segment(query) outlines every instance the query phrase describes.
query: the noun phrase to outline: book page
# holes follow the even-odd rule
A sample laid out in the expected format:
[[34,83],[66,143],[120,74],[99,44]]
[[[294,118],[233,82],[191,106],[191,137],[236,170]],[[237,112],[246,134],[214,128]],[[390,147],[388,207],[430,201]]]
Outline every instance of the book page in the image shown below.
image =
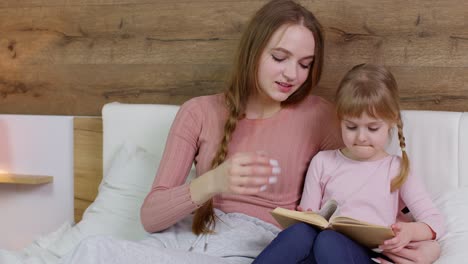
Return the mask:
[[371,227],[385,228],[389,228],[389,227],[377,225],[367,222],[363,221],[348,217],[342,216],[336,216],[338,217],[334,217],[330,222],[334,224],[338,224],[345,225],[345,224],[352,225],[359,225]]
[[327,220],[331,219],[332,217],[337,211],[338,204],[337,203],[335,200],[328,200],[317,213]]
[[394,237],[394,234],[391,228],[383,226],[371,225],[357,225],[337,223],[330,224],[332,229],[343,234],[361,244],[370,248],[375,248],[382,244],[386,240]]
[[295,223],[302,222],[310,224],[318,227],[322,229],[328,226],[328,221],[318,214],[311,212],[302,212],[278,207],[271,212],[271,213],[277,222],[284,228],[286,228]]

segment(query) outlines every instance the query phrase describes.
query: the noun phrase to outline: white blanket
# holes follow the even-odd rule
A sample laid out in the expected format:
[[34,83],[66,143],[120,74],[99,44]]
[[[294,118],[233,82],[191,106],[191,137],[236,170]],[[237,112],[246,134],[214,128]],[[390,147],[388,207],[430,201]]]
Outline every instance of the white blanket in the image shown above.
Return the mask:
[[164,231],[152,234],[147,238],[138,242],[111,238],[104,236],[97,236],[91,237],[82,242],[73,253],[65,257],[62,263],[67,264],[125,264],[129,263],[148,264],[158,263],[163,264],[183,263],[210,264],[250,264],[253,260],[276,236],[279,230],[276,226],[243,214],[233,213],[226,214],[218,210],[214,210],[218,220],[213,234],[202,235],[198,236],[192,233],[192,216],[187,217]]
[[[441,239],[442,253],[441,257],[435,264],[465,263],[468,258],[468,252],[465,247],[468,245],[468,188],[459,188],[459,189],[448,191],[434,197],[434,201],[437,206],[447,218],[447,234]],[[28,247],[21,251],[15,252],[0,250],[0,264],[55,264],[59,263],[60,258],[72,251],[77,243],[83,239],[76,228],[72,228],[69,223],[65,223],[57,231],[37,240]],[[156,258],[160,264],[163,260],[167,260],[167,263],[219,263],[220,259],[216,257],[216,262],[212,262],[213,258],[205,255],[185,252],[181,254],[179,250],[165,249],[163,253],[153,254],[142,254],[141,250],[146,247],[144,243],[120,240],[120,243],[114,243],[107,238],[102,238],[103,240],[98,239],[100,246],[111,247],[127,252],[133,256],[136,261],[131,262],[136,264],[153,263]],[[86,254],[92,259],[98,259],[99,255],[97,248],[90,248]],[[115,256],[104,256],[107,258],[111,258]],[[110,263],[119,263],[116,260]]]
[[72,228],[70,223],[64,223],[64,224],[54,232],[47,235],[36,240],[27,247],[20,251],[9,251],[0,249],[0,264],[56,264],[60,258],[73,249],[79,242],[81,238],[78,232]]

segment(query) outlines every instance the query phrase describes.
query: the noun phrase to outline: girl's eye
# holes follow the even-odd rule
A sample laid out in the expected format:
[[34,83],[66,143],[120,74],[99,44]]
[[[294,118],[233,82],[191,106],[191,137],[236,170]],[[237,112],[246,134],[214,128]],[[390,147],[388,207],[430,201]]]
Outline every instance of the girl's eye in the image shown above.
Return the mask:
[[273,60],[278,61],[276,62],[281,62],[285,60],[284,58],[280,58],[276,57],[273,55],[272,56]]
[[354,130],[357,128],[354,126],[347,126],[345,127],[349,130]]
[[373,128],[375,127],[369,127],[369,129],[368,127],[369,131],[374,132],[379,130],[379,127]]

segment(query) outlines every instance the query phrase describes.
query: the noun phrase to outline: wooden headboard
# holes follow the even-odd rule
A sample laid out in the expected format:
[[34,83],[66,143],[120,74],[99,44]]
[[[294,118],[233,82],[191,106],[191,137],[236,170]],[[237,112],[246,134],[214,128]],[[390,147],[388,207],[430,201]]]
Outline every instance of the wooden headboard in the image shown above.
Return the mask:
[[88,206],[93,202],[97,195],[99,185],[102,179],[103,170],[102,145],[103,136],[102,135],[102,119],[99,117],[75,117],[74,120],[74,214],[75,222],[77,223],[81,220],[83,213]]

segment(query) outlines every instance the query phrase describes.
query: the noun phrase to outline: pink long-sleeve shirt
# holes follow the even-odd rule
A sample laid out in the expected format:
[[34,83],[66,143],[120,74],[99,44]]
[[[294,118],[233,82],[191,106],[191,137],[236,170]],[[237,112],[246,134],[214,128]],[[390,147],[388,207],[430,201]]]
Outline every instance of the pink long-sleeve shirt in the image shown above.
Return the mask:
[[[297,105],[284,107],[272,117],[264,119],[243,119],[238,122],[229,145],[228,157],[237,152],[265,151],[272,158],[278,160],[281,170],[277,183],[268,186],[267,190],[256,195],[240,195],[222,194],[214,196],[214,207],[228,213],[232,212],[243,213],[277,225],[269,212],[279,206],[294,209],[300,200],[306,171],[313,156],[321,150],[338,148],[342,143],[333,106],[322,98],[315,96],[309,96]],[[227,115],[223,94],[193,98],[182,105],[172,125],[161,162],[151,190],[141,207],[141,218],[144,228],[149,232],[155,232],[168,228],[200,207],[191,200],[189,186],[185,181],[194,161],[197,175],[201,175],[210,170],[212,161],[224,132],[224,125]]]
[[390,155],[375,161],[355,161],[344,156],[340,150],[329,150],[318,153],[311,161],[306,177],[302,199],[300,205],[306,209],[319,210],[328,200],[333,199],[337,201],[339,208],[338,215],[345,216],[380,225],[389,226],[395,222],[403,204],[407,206],[416,221],[428,224],[436,234],[436,238],[440,238],[445,233],[444,221],[443,217],[431,200],[421,180],[414,174],[410,174],[405,182],[399,190],[392,192],[390,190],[392,179],[398,175],[400,169],[401,157]]

